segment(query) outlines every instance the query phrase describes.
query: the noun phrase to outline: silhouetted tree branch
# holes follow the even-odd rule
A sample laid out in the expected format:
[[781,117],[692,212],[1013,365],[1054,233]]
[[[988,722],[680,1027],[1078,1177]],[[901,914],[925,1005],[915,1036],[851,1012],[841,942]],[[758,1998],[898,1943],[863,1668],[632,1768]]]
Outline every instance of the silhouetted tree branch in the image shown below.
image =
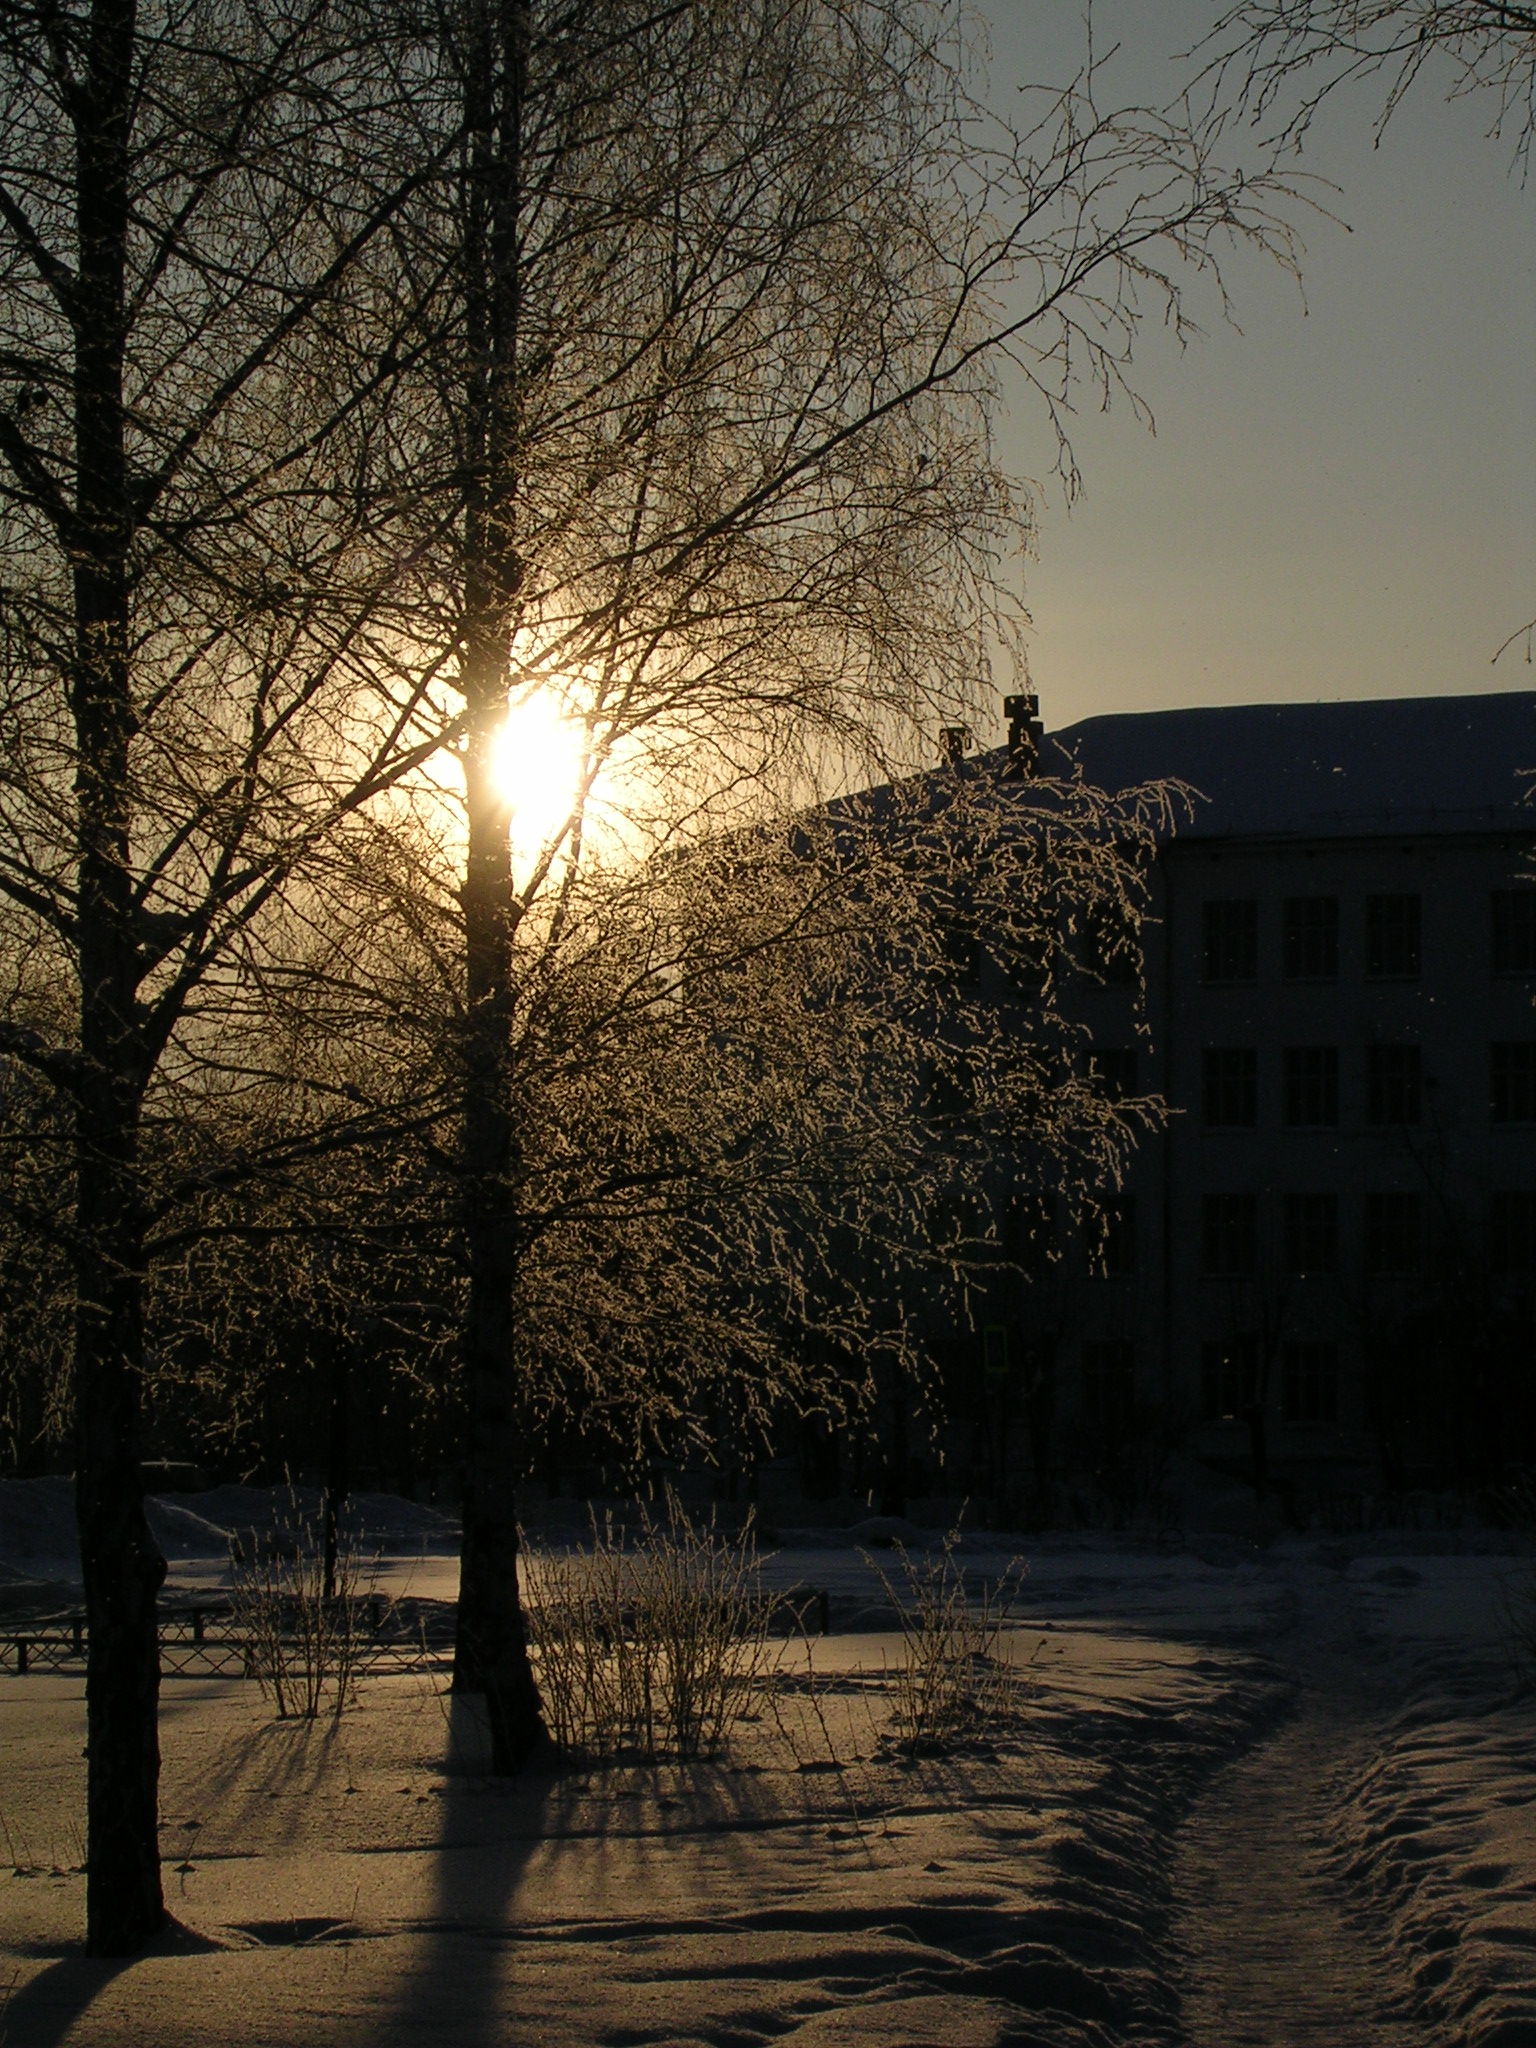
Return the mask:
[[1236,109],[1259,122],[1279,112],[1286,140],[1299,144],[1324,99],[1343,86],[1378,77],[1386,86],[1376,123],[1378,136],[1406,94],[1428,69],[1447,80],[1448,96],[1491,95],[1496,103],[1490,132],[1495,136],[1514,130],[1517,161],[1525,167],[1536,117],[1536,7],[1489,0],[1242,0],[1223,14],[1204,45],[1215,53],[1212,71],[1226,87],[1236,86]]

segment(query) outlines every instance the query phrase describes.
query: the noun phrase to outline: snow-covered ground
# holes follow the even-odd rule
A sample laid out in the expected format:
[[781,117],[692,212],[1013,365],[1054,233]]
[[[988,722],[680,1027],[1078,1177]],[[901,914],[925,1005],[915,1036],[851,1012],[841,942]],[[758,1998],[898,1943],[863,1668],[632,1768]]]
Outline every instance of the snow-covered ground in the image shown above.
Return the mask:
[[[722,1764],[532,1772],[508,1785],[483,1776],[480,1730],[428,1675],[374,1679],[341,1723],[276,1723],[249,1684],[167,1680],[161,1717],[167,1896],[180,1924],[157,1953],[120,1968],[81,1956],[84,1707],[78,1679],[0,1676],[0,1982],[4,2048],[44,2044],[559,2044],[971,2048],[971,2044],[1270,2043],[1536,2043],[1536,1702],[1515,1694],[1497,1596],[1506,1575],[1532,1567],[1479,1537],[1282,1538],[1261,1550],[1227,1536],[1161,1549],[1090,1535],[1036,1541],[1012,1645],[1033,1680],[1025,1713],[1004,1738],[950,1757],[904,1760],[881,1743],[881,1672],[896,1652],[879,1579],[851,1541],[805,1535],[777,1553],[774,1578],[828,1592],[834,1633],[813,1643],[815,1695],[799,1682]],[[431,1529],[402,1527],[388,1572],[420,1597],[451,1597],[453,1564]],[[960,1551],[967,1576],[995,1574],[1007,1549],[970,1537]],[[209,1584],[222,1564],[185,1553],[175,1568]],[[12,1579],[55,1577],[11,1544]]]

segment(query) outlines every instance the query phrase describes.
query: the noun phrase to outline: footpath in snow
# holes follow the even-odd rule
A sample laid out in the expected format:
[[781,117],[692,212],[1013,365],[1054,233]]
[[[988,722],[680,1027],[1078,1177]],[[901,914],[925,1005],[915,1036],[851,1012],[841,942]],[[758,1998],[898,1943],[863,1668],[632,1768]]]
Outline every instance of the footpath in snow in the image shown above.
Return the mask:
[[[165,1887],[179,1924],[157,1952],[120,1968],[81,1955],[84,1701],[76,1678],[0,1677],[0,1989],[4,2048],[62,2044],[292,2044],[552,2044],[974,2048],[990,2045],[1470,2043],[1489,2048],[1536,2042],[1536,1703],[1516,1697],[1501,1633],[1498,1588],[1523,1562],[1501,1555],[1424,1555],[1430,1539],[1283,1540],[1260,1552],[1228,1538],[1160,1552],[1093,1537],[1036,1542],[1013,1646],[1034,1680],[1026,1712],[1005,1738],[942,1758],[902,1759],[881,1742],[882,1671],[896,1644],[880,1623],[878,1581],[852,1545],[820,1542],[781,1551],[774,1574],[828,1590],[835,1633],[813,1643],[814,1672],[720,1764],[535,1771],[508,1785],[483,1776],[479,1729],[428,1675],[371,1680],[341,1723],[277,1723],[248,1683],[168,1680],[162,1714]],[[966,1573],[993,1574],[1007,1555],[969,1539]],[[398,1563],[399,1582],[442,1577],[448,1558]]]

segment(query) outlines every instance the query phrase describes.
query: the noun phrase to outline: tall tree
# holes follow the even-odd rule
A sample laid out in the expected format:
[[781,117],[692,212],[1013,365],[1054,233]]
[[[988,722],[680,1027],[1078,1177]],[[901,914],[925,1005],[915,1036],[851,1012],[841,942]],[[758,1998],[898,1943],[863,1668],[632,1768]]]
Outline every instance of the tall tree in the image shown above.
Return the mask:
[[[20,0],[0,13],[0,510],[4,553],[0,884],[8,986],[0,1050],[56,1091],[73,1124],[74,1401],[77,1503],[88,1623],[88,1943],[95,1953],[130,1953],[160,1925],[156,1597],[165,1569],[144,1517],[139,1454],[144,1279],[156,1229],[154,1162],[196,1086],[219,989],[242,972],[269,909],[328,826],[375,795],[410,752],[401,735],[419,696],[377,635],[382,575],[358,568],[356,492],[389,363],[387,337],[344,301],[359,258],[425,173],[379,148],[401,80],[358,18],[322,0]],[[74,987],[74,1020],[60,1016],[58,987]]]
[[[406,274],[422,339],[413,487],[420,517],[450,544],[422,550],[420,638],[453,651],[465,746],[463,1180],[472,1460],[461,1582],[458,1682],[488,1691],[499,1767],[515,1764],[540,1729],[515,1593],[518,1337],[511,1308],[526,1237],[515,1194],[531,1135],[515,1069],[516,1012],[542,984],[530,963],[567,933],[569,892],[592,870],[912,766],[940,728],[980,722],[992,658],[1017,638],[1011,566],[1029,519],[989,450],[994,365],[1008,351],[1056,423],[1068,472],[1067,414],[1084,382],[1106,393],[1126,379],[1133,336],[1149,309],[1187,325],[1184,289],[1235,238],[1288,252],[1274,184],[1224,175],[1188,122],[1098,107],[1093,72],[1033,99],[1039,117],[1021,131],[987,113],[954,11],[922,0],[755,0],[745,7],[454,0],[440,9],[433,89],[421,96],[426,153],[446,123],[464,129],[459,171],[413,216]],[[503,757],[551,717],[577,737],[558,817],[530,837],[508,796]]]
[[472,1417],[455,1658],[455,1685],[485,1694],[490,1704],[497,1766],[509,1770],[544,1731],[529,1659],[517,1577],[518,1534],[512,1475],[518,1469],[512,1315],[518,1236],[511,1178],[518,1138],[510,1084],[516,907],[506,792],[498,780],[498,743],[507,708],[512,635],[526,580],[519,533],[522,413],[524,138],[532,24],[527,0],[474,0],[448,39],[463,97],[466,161],[458,198],[463,233],[455,245],[466,377],[459,427],[468,488],[464,514],[459,678],[463,696],[466,851],[462,894],[466,976],[463,1045],[463,1224],[468,1277],[464,1362]]

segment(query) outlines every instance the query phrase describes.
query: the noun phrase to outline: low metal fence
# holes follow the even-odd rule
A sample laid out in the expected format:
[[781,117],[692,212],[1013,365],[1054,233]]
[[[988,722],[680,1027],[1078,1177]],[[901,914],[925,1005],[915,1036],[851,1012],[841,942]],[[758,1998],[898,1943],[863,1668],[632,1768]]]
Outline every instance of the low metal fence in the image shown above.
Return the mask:
[[[364,1594],[352,1600],[352,1668],[360,1674],[433,1671],[451,1665],[454,1625],[454,1603],[406,1597],[394,1601],[378,1594]],[[239,1626],[230,1602],[212,1599],[162,1604],[157,1612],[161,1676],[248,1678],[256,1676],[249,1634]],[[23,1676],[35,1673],[85,1674],[88,1628],[83,1611],[0,1617],[0,1675]],[[800,1584],[773,1598],[769,1623],[772,1634],[828,1634],[831,1623],[829,1595],[825,1590]],[[302,1632],[296,1625],[283,1628],[284,1640],[298,1644]]]
[[[453,1613],[449,1603],[364,1596],[354,1601],[352,1668],[360,1674],[443,1669],[451,1660]],[[248,1678],[256,1676],[250,1636],[240,1628],[230,1603],[213,1600],[160,1606],[158,1620],[161,1676]],[[86,1665],[88,1630],[85,1614],[78,1612],[7,1618],[0,1625],[0,1673],[18,1677],[38,1673],[84,1674]],[[299,1630],[284,1629],[284,1638],[298,1643]]]

